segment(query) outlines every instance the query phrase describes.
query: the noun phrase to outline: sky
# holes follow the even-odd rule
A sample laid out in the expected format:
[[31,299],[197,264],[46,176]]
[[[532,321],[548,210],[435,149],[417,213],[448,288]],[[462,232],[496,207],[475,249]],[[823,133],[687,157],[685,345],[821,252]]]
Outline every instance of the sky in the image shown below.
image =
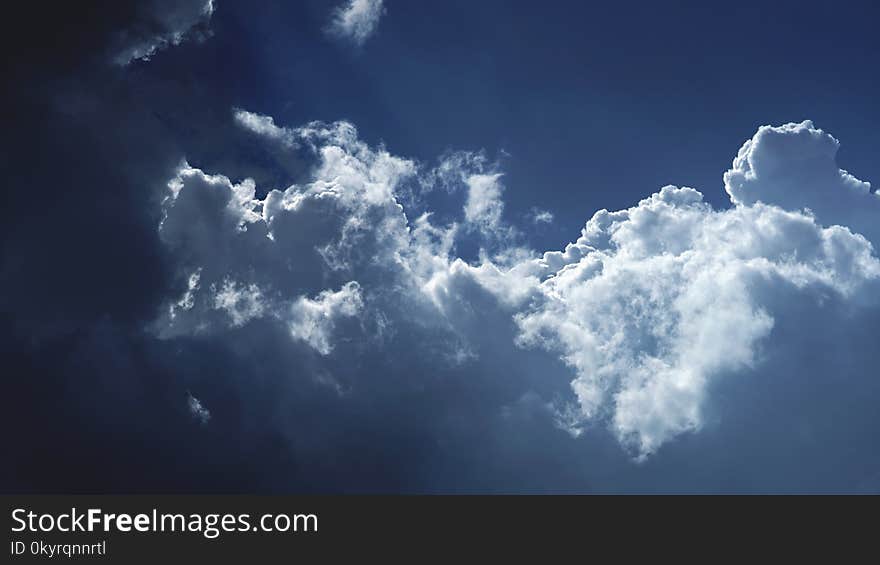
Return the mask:
[[880,264],[879,132],[877,10],[870,2],[675,3],[487,2],[145,0],[113,5],[15,8],[4,35],[7,123],[0,134],[4,216],[0,232],[0,333],[4,360],[2,423],[9,454],[0,482],[7,492],[490,493],[880,493],[878,348]]

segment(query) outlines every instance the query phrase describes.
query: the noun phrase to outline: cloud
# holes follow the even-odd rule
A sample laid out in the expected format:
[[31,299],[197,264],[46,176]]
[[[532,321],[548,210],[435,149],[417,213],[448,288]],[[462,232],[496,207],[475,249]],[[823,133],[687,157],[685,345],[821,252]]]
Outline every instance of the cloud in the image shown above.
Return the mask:
[[[9,429],[8,448],[20,456],[0,470],[0,483],[15,492],[833,492],[876,491],[880,456],[876,447],[880,314],[875,299],[877,243],[875,193],[840,171],[834,159],[835,143],[808,124],[763,128],[731,168],[728,190],[741,193],[731,209],[711,209],[697,191],[671,187],[619,211],[600,211],[559,250],[528,249],[533,226],[511,203],[501,209],[499,229],[489,234],[467,219],[468,178],[504,172],[480,153],[458,153],[425,164],[361,140],[352,123],[312,123],[293,128],[245,110],[228,118],[241,93],[228,87],[228,71],[183,83],[158,72],[128,73],[107,64],[108,50],[166,33],[152,3],[54,6],[51,19],[35,4],[9,37],[10,46],[29,55],[13,60],[6,139],[9,186],[3,233],[1,349],[6,368],[0,420]],[[188,389],[212,418],[206,427],[190,406]],[[248,49],[238,52],[243,67],[258,68]],[[206,30],[200,22],[185,37],[196,39]]]
[[321,292],[316,299],[301,297],[295,301],[291,308],[292,312],[288,322],[289,331],[294,338],[303,340],[310,345],[322,355],[328,355],[332,350],[330,335],[335,319],[341,316],[355,316],[361,309],[363,304],[358,283],[353,281],[344,285],[337,291],[326,290]]
[[[449,368],[480,362],[494,379],[504,379],[497,364],[531,350],[554,354],[571,371],[569,396],[557,394],[538,403],[574,436],[604,426],[633,457],[643,460],[676,438],[702,430],[711,419],[712,391],[737,375],[760,374],[767,361],[789,350],[776,328],[790,328],[791,304],[838,302],[856,310],[875,312],[880,268],[862,208],[830,205],[840,191],[851,191],[852,203],[874,198],[865,184],[835,167],[836,142],[807,123],[762,129],[744,145],[725,179],[734,207],[715,211],[694,188],[667,186],[627,210],[595,212],[577,239],[560,251],[532,252],[519,242],[517,231],[502,223],[501,173],[486,169],[482,159],[460,154],[431,167],[364,144],[351,123],[312,123],[300,128],[280,128],[269,118],[237,110],[238,125],[270,142],[284,141],[291,154],[305,150],[315,159],[309,180],[256,197],[252,180],[237,182],[184,165],[170,184],[160,234],[178,263],[182,295],[168,302],[177,315],[157,320],[160,336],[230,331],[256,316],[273,321],[324,359],[316,373],[328,374],[333,363],[358,364],[363,352],[357,344],[373,343],[386,359],[402,355],[382,340],[402,328],[422,337],[406,346],[414,352],[442,351]],[[465,197],[458,219],[438,223],[431,211],[413,213],[425,192],[444,185],[450,199],[461,190]],[[494,235],[493,250],[472,262],[457,256],[456,248],[488,233]],[[842,321],[818,318],[801,324],[804,329]],[[443,371],[434,356],[424,373]],[[487,333],[508,338],[487,342]],[[458,226],[478,226],[476,232]]]
[[369,37],[375,33],[380,19],[384,12],[383,0],[348,0],[346,4],[341,5],[334,10],[329,30],[335,36],[350,40],[357,45],[363,45]]
[[880,238],[877,217],[880,212],[880,195],[871,189],[870,183],[860,180],[836,165],[836,157],[840,144],[838,140],[814,126],[810,120],[797,124],[790,123],[779,127],[762,126],[755,135],[742,146],[730,169],[724,175],[725,188],[734,204],[749,205],[759,201],[780,206],[789,210],[809,209],[824,225],[845,225],[877,242]]
[[642,458],[681,433],[699,430],[706,420],[702,410],[717,379],[759,368],[763,350],[779,347],[772,335],[776,314],[795,296],[821,303],[831,294],[858,306],[875,308],[880,268],[871,238],[876,241],[877,198],[864,183],[836,166],[837,141],[808,122],[761,128],[742,148],[723,179],[735,208],[717,211],[705,204],[698,190],[668,186],[629,210],[597,212],[586,225],[580,238],[564,251],[544,254],[539,306],[517,314],[521,343],[556,350],[579,375],[572,383],[583,422],[606,421],[620,441]]
[[262,200],[255,197],[256,186],[250,178],[236,184],[223,175],[210,175],[183,162],[169,184],[158,235],[177,260],[180,277],[187,282],[180,295],[170,302],[153,329],[165,340],[184,335],[212,334],[230,327],[240,327],[257,318],[275,321],[295,339],[302,341],[324,356],[333,349],[331,334],[337,318],[355,316],[362,306],[359,282],[350,276],[369,277],[372,285],[407,254],[406,219],[392,195],[398,185],[414,174],[415,164],[362,144],[351,124],[312,124],[296,129],[249,128],[255,123],[266,124],[266,118],[239,112],[234,115],[239,124],[267,140],[289,139],[312,152],[316,169],[313,179],[306,183],[268,191]]
[[529,215],[530,220],[535,224],[540,224],[551,223],[554,221],[554,217],[553,213],[547,210],[537,209],[539,208],[533,208]]
[[715,380],[756,367],[773,328],[778,298],[773,292],[796,294],[806,288],[816,301],[828,292],[852,300],[871,300],[880,279],[880,265],[868,240],[841,227],[823,228],[810,216],[760,204],[723,211],[711,210],[696,190],[666,187],[634,208],[610,214],[601,211],[592,218],[567,258],[555,255],[540,263],[555,266],[540,286],[540,305],[517,315],[521,343],[557,350],[578,375],[572,383],[584,422],[606,421],[620,441],[644,457],[679,434],[700,429],[704,420],[702,409]]
[[257,285],[253,284],[242,286],[233,281],[227,279],[222,282],[222,287],[214,290],[214,308],[224,310],[228,315],[233,327],[241,326],[250,320],[263,315],[265,310],[264,299],[261,291]]
[[237,124],[244,129],[266,138],[276,140],[287,146],[292,146],[294,143],[294,135],[290,130],[277,126],[272,117],[258,114],[236,108],[233,112],[234,119]]
[[190,393],[187,393],[187,406],[193,418],[198,421],[201,425],[205,425],[211,420],[211,412],[205,407],[201,401]]
[[493,231],[501,224],[501,216],[503,208],[502,191],[500,183],[501,173],[471,175],[466,180],[468,189],[466,203],[464,209],[465,220],[484,230]]
[[138,17],[128,26],[118,32],[115,43],[115,53],[113,60],[116,65],[124,66],[138,60],[148,61],[157,52],[170,46],[178,45],[188,38],[199,33],[199,28],[203,28],[211,18],[215,8],[213,0],[151,0],[138,7]]

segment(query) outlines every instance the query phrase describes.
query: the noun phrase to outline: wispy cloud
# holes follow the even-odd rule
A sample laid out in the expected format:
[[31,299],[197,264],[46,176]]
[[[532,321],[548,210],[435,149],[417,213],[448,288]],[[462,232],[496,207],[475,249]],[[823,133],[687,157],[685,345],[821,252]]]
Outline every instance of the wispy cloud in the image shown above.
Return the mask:
[[203,425],[207,424],[211,418],[211,413],[200,400],[188,392],[187,395],[187,406],[193,418]]
[[528,216],[528,217],[534,224],[551,223],[554,221],[554,217],[553,213],[547,210],[537,208],[533,208]]
[[375,33],[381,17],[385,11],[382,0],[350,0],[345,4],[341,5],[334,10],[331,22],[328,30],[332,35],[349,40],[359,46],[364,44],[368,38]]
[[[177,46],[192,35],[205,35],[207,23],[215,11],[214,0],[171,0],[146,5],[142,10],[142,19],[128,28],[119,32],[116,51],[112,62],[123,67],[137,60],[148,60],[157,52],[170,46]],[[197,34],[194,30],[201,27],[201,33]]]

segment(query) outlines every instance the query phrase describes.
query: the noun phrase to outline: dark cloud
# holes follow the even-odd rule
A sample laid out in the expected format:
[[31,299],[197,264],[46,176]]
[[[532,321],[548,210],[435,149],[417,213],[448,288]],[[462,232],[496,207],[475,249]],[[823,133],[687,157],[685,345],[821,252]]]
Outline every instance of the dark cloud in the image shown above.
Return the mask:
[[[174,282],[157,231],[166,181],[184,156],[172,116],[188,107],[201,109],[189,114],[198,130],[211,129],[213,106],[202,104],[192,86],[138,71],[114,67],[108,57],[118,32],[137,25],[145,6],[119,2],[108,6],[60,4],[49,9],[35,5],[15,10],[6,22],[15,24],[2,36],[9,63],[3,97],[8,119],[2,132],[2,171],[8,189],[3,192],[2,257],[0,264],[2,335],[4,351],[3,433],[22,456],[4,470],[6,490],[91,490],[195,484],[196,479],[150,469],[173,461],[182,453],[162,420],[186,425],[185,402],[178,374],[160,371],[153,358],[163,355],[144,339],[143,330]],[[223,118],[228,118],[228,103],[223,103]]]
[[127,65],[137,61],[147,61],[158,51],[171,46],[176,46],[189,37],[203,38],[206,34],[207,24],[214,10],[213,0],[147,0],[136,5],[136,18],[126,26],[113,34],[113,63],[120,65]]

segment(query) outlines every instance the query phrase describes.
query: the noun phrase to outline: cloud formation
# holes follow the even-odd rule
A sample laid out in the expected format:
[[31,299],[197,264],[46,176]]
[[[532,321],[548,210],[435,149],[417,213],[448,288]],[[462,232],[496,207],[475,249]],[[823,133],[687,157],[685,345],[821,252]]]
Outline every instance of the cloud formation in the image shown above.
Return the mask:
[[762,126],[755,135],[741,147],[731,169],[724,174],[725,189],[734,203],[740,205],[751,205],[758,202],[776,205],[788,210],[807,210],[825,225],[839,224],[847,226],[876,242],[880,237],[877,219],[880,212],[880,194],[872,190],[869,182],[860,180],[836,165],[836,157],[840,144],[837,139],[815,127],[810,120],[797,124],[790,123],[779,127]]
[[655,451],[660,445],[682,433],[701,428],[706,395],[715,379],[757,366],[761,346],[773,329],[776,293],[808,288],[818,301],[825,292],[856,300],[871,300],[880,277],[880,266],[867,239],[839,226],[824,228],[808,215],[761,204],[714,212],[695,189],[666,187],[634,208],[612,213],[600,211],[588,223],[581,238],[562,253],[547,254],[541,265],[551,272],[540,285],[541,305],[518,315],[522,343],[558,351],[579,376],[572,382],[583,420],[606,419],[618,438],[642,457]]
[[[644,186],[646,200],[595,215],[568,246],[542,245],[568,223],[558,197],[572,208],[618,186],[554,187],[554,226],[541,222],[543,182],[524,192],[506,186],[515,174],[481,153],[453,152],[426,163],[404,157],[403,148],[363,143],[350,123],[288,125],[264,115],[228,109],[278,87],[263,40],[294,22],[281,44],[304,80],[288,93],[304,116],[350,106],[346,88],[354,77],[332,72],[334,52],[312,45],[309,6],[286,6],[266,19],[233,2],[211,15],[211,23],[233,32],[199,53],[169,47],[167,65],[108,65],[123,48],[166,35],[168,27],[156,8],[190,5],[193,21],[204,2],[147,2],[27,5],[4,38],[11,56],[5,107],[14,108],[3,131],[7,191],[0,258],[0,345],[5,363],[2,419],[8,450],[19,455],[0,470],[0,484],[20,492],[878,492],[880,453],[876,448],[880,314],[876,301],[876,193],[835,164],[836,140],[807,123],[762,128],[743,148],[726,181],[735,202],[712,209],[695,190]],[[529,141],[538,174],[549,151],[568,172],[591,166],[589,158],[568,159],[541,135]],[[403,132],[386,121],[386,129],[368,132],[424,146],[435,134],[467,141],[475,130]],[[184,43],[209,33],[204,19],[184,33]],[[376,124],[382,108],[366,103],[363,119]],[[694,175],[701,168],[667,161],[666,165]],[[391,98],[411,99],[407,88]]]
[[157,52],[170,46],[177,46],[196,32],[196,28],[205,26],[214,12],[214,0],[150,0],[138,6],[138,15],[130,25],[118,32],[115,44],[116,51],[113,60],[116,65],[124,66],[138,60],[148,60]]
[[[743,147],[724,179],[733,207],[714,210],[694,188],[667,186],[629,209],[595,212],[577,239],[561,251],[535,252],[522,245],[518,231],[504,221],[500,172],[488,169],[480,156],[456,155],[433,168],[364,144],[351,123],[312,123],[296,129],[277,126],[271,118],[239,110],[233,114],[237,125],[269,143],[282,142],[291,155],[310,155],[313,163],[308,181],[283,188],[266,187],[263,199],[250,179],[238,182],[183,165],[170,183],[160,233],[178,268],[181,290],[154,325],[163,338],[211,332],[247,331],[252,320],[268,321],[315,353],[316,374],[331,374],[333,363],[358,364],[364,353],[353,344],[369,343],[389,358],[400,356],[385,338],[402,328],[432,328],[408,348],[442,352],[449,368],[479,360],[495,378],[504,379],[496,365],[523,350],[547,351],[570,368],[570,396],[546,398],[537,404],[576,437],[597,425],[605,427],[634,458],[645,459],[673,439],[704,428],[713,389],[725,380],[760,371],[768,355],[785,350],[773,332],[794,301],[821,304],[831,299],[859,311],[875,309],[880,271],[869,220],[874,199],[867,186],[833,164],[838,142],[808,122],[761,128]],[[429,210],[419,212],[425,194],[440,184],[449,196],[464,195],[457,219],[439,221]],[[458,256],[457,248],[476,241],[480,248],[476,261]],[[486,342],[486,332],[505,335],[506,319],[514,332],[506,341]],[[846,193],[850,206],[841,205],[838,192]]]
[[363,45],[369,37],[373,35],[378,27],[379,21],[384,12],[383,0],[348,0],[346,4],[341,5],[334,10],[329,28],[331,34],[351,41],[358,46]]

